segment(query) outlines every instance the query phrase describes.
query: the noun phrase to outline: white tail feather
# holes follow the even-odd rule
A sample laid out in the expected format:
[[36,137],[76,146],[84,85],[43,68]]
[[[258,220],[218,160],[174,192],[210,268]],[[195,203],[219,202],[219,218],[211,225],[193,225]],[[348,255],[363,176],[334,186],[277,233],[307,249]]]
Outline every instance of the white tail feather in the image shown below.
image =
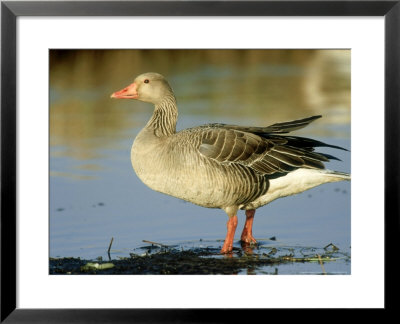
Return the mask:
[[270,186],[267,193],[249,204],[240,206],[241,209],[252,209],[260,207],[276,199],[297,194],[322,184],[330,182],[336,182],[345,180],[349,181],[351,178],[350,174],[335,171],[327,170],[312,169],[300,168],[281,177],[270,180]]

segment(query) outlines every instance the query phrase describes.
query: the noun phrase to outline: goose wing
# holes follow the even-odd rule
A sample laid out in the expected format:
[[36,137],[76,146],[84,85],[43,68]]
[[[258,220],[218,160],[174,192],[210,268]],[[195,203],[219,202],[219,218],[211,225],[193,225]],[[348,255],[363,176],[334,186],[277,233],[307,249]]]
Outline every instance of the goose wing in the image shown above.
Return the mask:
[[250,168],[263,175],[272,175],[278,173],[286,173],[301,167],[323,169],[325,162],[335,158],[330,155],[314,152],[314,147],[319,146],[331,146],[311,139],[292,136],[288,137],[278,134],[287,132],[304,127],[320,116],[316,116],[300,120],[289,122],[276,124],[266,127],[245,127],[221,124],[211,124],[202,126],[201,138],[201,142],[198,148],[199,152],[204,156],[223,164],[237,163]]

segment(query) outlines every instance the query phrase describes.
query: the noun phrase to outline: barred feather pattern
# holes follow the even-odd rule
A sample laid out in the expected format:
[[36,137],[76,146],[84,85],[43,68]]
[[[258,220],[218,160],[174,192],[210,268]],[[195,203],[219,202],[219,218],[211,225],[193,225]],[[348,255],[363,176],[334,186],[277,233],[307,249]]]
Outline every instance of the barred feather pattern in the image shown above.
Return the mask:
[[176,127],[178,112],[176,104],[176,100],[175,96],[171,94],[172,95],[165,96],[163,101],[159,104],[155,106],[155,109],[152,117],[147,124],[146,127],[153,129],[154,133],[157,137],[168,136],[176,133]]
[[205,128],[202,143],[199,148],[199,152],[204,155],[221,163],[228,163],[232,164],[237,163],[250,168],[262,175],[272,175],[276,173],[286,173],[301,167],[323,169],[324,165],[322,162],[330,161],[325,155],[314,152],[312,148],[307,148],[295,147],[287,145],[287,140],[282,136],[271,139],[265,138],[252,133],[222,128],[211,127],[210,129]]

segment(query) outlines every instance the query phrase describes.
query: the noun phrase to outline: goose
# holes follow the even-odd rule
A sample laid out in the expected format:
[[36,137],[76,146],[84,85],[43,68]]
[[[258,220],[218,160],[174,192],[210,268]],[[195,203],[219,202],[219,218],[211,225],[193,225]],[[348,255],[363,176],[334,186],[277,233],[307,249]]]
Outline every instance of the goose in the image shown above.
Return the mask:
[[347,150],[337,146],[324,143],[313,139],[289,135],[290,132],[303,128],[322,116],[314,116],[302,119],[277,123],[264,127],[241,126],[218,123],[202,125],[177,132],[176,128],[178,113],[176,97],[165,77],[158,73],[151,72],[138,75],[131,84],[119,91],[112,93],[111,98],[120,99],[134,99],[153,104],[154,111],[149,121],[136,137],[131,148],[131,161],[133,169],[142,182],[153,190],[208,208],[218,208],[224,210],[228,216],[226,236],[220,253],[227,254],[232,253],[234,236],[238,222],[237,214],[238,210],[245,210],[246,219],[240,240],[245,244],[255,244],[256,240],[251,232],[256,209],[267,204],[276,199],[297,194],[325,183],[350,180],[350,174],[327,170],[323,163],[337,158],[328,154],[315,152],[315,147],[325,147]]

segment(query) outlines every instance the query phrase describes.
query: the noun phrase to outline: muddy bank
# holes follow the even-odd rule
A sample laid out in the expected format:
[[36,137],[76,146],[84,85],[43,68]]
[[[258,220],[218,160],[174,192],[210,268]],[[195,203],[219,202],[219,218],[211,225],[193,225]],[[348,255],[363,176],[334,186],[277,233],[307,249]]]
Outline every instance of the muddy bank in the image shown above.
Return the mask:
[[[323,248],[307,247],[258,246],[245,249],[235,248],[231,255],[219,255],[219,248],[195,248],[184,250],[180,246],[171,247],[150,245],[143,247],[136,253],[130,253],[130,257],[121,257],[117,259],[104,260],[100,258],[96,260],[86,260],[78,258],[50,258],[49,265],[49,274],[175,274],[280,274],[280,268],[284,265],[294,265],[294,274],[298,268],[297,273],[320,274],[335,274],[335,270],[330,272],[328,264],[335,263],[350,267],[350,254],[341,251],[334,244],[329,244]],[[298,267],[299,263],[303,266]]]

